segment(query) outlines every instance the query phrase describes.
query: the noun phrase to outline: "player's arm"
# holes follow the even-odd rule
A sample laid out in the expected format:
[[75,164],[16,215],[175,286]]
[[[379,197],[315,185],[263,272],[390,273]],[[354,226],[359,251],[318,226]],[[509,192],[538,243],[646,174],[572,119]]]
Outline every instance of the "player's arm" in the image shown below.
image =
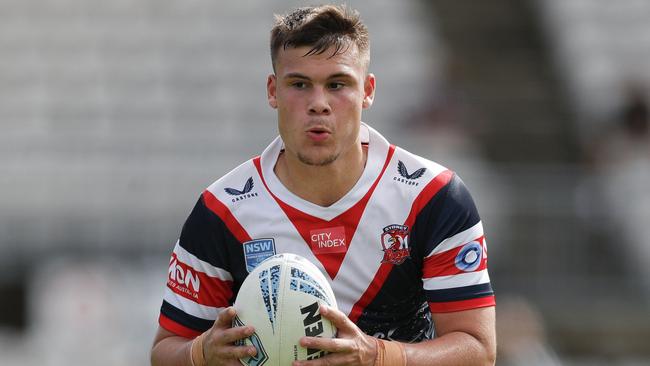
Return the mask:
[[427,206],[428,212],[436,223],[441,222],[445,224],[436,225],[426,221],[422,223],[419,240],[427,245],[424,252],[428,253],[423,260],[423,285],[436,330],[436,338],[416,345],[409,345],[405,347],[410,360],[427,363],[426,355],[438,365],[494,365],[496,350],[494,295],[488,274],[486,241],[484,237],[483,228],[477,208],[467,188],[459,177],[454,175],[446,186],[430,200]]
[[228,231],[222,219],[209,208],[206,201],[210,194],[206,191],[199,199],[183,226],[180,237],[174,248],[161,310],[160,323],[151,352],[151,364],[155,366],[174,365],[192,365],[190,355],[192,350],[201,350],[193,353],[203,357],[194,357],[194,366],[204,366],[199,358],[205,358],[209,365],[239,365],[237,358],[245,357],[256,352],[253,346],[234,346],[235,341],[248,336],[254,331],[251,327],[230,327],[236,310],[229,306],[232,295],[232,276],[226,269],[228,260],[225,256],[228,251],[227,247],[233,239],[228,237]]
[[495,309],[491,306],[482,308],[453,312],[432,314],[437,338],[416,344],[405,344],[405,350],[409,366],[426,365],[494,365],[496,357]]
[[415,344],[381,341],[365,334],[342,312],[333,308],[321,307],[321,314],[330,320],[338,329],[338,339],[305,337],[300,341],[303,347],[322,349],[331,353],[325,357],[310,361],[295,361],[293,366],[323,366],[346,365],[383,366],[468,365],[494,365],[496,356],[496,343],[494,306],[456,312],[433,314],[438,338]]
[[199,339],[194,340],[179,336],[161,327],[158,329],[151,352],[151,366],[200,366],[209,365],[213,366],[224,365],[240,365],[238,359],[256,355],[256,349],[252,346],[235,346],[233,342],[252,335],[254,331],[253,327],[248,326],[231,328],[231,322],[236,313],[234,309],[230,307],[220,313],[212,328],[202,334]]
[[151,352],[151,365],[154,366],[174,365],[183,366],[192,366],[190,358],[191,356],[190,351],[192,340],[174,334],[159,326],[156,334]]

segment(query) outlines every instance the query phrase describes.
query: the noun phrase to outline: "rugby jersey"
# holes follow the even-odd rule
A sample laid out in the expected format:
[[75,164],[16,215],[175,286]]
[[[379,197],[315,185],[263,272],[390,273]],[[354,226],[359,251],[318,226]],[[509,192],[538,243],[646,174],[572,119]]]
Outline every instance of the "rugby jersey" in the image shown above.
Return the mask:
[[332,286],[339,308],[366,333],[379,338],[415,342],[434,337],[431,313],[458,311],[495,305],[495,300],[487,268],[486,242],[480,217],[468,190],[456,174],[442,166],[392,145],[372,127],[362,123],[360,137],[368,152],[366,165],[360,179],[346,195],[329,207],[321,207],[298,197],[285,188],[272,170],[284,146],[279,136],[258,156],[242,164],[212,184],[203,192],[184,225],[169,262],[168,279],[159,320],[161,327],[181,336],[192,338],[209,329],[221,310],[233,304],[240,286],[252,268],[266,257],[279,253],[294,253],[307,258],[321,270]]

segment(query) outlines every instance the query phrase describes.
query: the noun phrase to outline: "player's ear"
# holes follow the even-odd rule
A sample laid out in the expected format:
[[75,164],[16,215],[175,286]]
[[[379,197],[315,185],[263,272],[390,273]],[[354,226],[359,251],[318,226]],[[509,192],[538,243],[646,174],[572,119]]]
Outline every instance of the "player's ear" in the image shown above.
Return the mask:
[[374,99],[376,82],[374,74],[368,73],[364,81],[364,98],[362,104],[362,108],[367,109],[372,105]]
[[276,89],[277,81],[276,77],[273,73],[268,76],[267,83],[267,94],[268,102],[271,107],[275,109],[277,109]]

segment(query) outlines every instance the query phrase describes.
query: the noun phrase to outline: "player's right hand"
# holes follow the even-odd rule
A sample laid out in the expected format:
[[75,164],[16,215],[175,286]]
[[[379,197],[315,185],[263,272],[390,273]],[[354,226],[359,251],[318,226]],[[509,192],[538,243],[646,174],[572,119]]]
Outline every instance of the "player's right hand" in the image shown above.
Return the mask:
[[256,356],[257,351],[254,346],[241,346],[235,345],[236,341],[249,337],[255,332],[253,326],[232,327],[231,325],[237,311],[232,307],[229,307],[220,313],[212,328],[206,332],[203,341],[203,352],[207,366],[240,366],[241,364],[237,359]]

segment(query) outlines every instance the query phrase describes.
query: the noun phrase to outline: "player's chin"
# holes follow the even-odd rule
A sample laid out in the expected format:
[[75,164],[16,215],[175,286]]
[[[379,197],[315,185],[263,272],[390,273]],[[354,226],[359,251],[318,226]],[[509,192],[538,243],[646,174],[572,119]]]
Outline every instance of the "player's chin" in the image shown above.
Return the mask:
[[301,162],[307,165],[314,166],[326,166],[331,164],[338,159],[338,154],[325,151],[313,151],[309,152],[298,153],[298,157]]

